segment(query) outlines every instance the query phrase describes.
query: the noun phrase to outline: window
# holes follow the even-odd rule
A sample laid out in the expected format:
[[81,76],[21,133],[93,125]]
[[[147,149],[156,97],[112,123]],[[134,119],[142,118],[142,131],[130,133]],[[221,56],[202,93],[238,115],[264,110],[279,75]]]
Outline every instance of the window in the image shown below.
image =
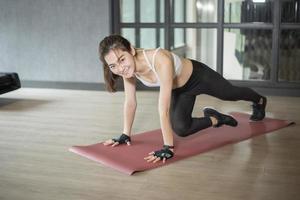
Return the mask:
[[250,81],[253,80],[270,81],[271,77],[272,55],[272,48],[273,42],[272,38],[273,18],[274,3],[273,0],[225,0],[224,7],[224,22],[226,27],[223,32],[223,74],[225,78],[233,80],[246,80]]
[[[215,70],[217,69],[217,20],[218,0],[132,0],[120,0],[115,10],[120,10],[120,19],[116,19],[115,22],[117,24],[115,32],[119,32],[131,42],[134,46],[141,48],[155,48],[160,47],[169,49],[181,56],[189,57],[193,59],[200,60]],[[215,26],[209,28],[201,27],[190,28],[184,26],[191,24],[196,24],[199,23],[207,24],[211,23],[215,23]]]
[[113,11],[121,13],[112,16],[120,16],[114,20],[114,32],[120,33],[130,40],[136,47],[151,48],[162,47],[170,50],[181,56],[201,61],[220,73],[226,78],[235,81],[242,81],[250,86],[254,84],[262,86],[278,85],[288,83],[287,87],[299,87],[300,75],[300,0],[284,0],[280,1],[274,0],[150,0],[118,0]]
[[272,23],[273,17],[273,1],[271,0],[263,0],[259,1],[251,0],[225,0],[225,4],[224,21],[226,23],[246,23],[257,22]]
[[174,47],[171,48],[171,50],[180,56],[189,58],[200,61],[206,64],[212,68],[212,69],[216,70],[217,62],[216,64],[217,58],[217,29],[197,28],[199,29],[191,28],[175,28],[173,32],[174,32]]
[[118,5],[116,5],[116,11],[119,10],[120,12],[120,19],[114,19],[118,25],[114,32],[120,33],[128,39],[131,43],[137,47],[148,48],[155,48],[159,46],[165,48],[165,10],[165,0],[120,0]]
[[300,28],[299,30],[300,22],[300,0],[286,0],[282,1],[281,8],[281,29],[279,33],[279,39],[280,37],[279,46],[279,61],[278,80],[281,82],[300,82]]
[[120,8],[121,14],[120,12],[121,20],[119,21],[126,23],[130,23],[135,22],[135,4],[134,0],[120,0],[120,6],[121,10]]
[[283,2],[282,0],[281,11],[281,22],[286,23],[300,23],[300,1],[298,0],[284,0]]
[[223,70],[223,74],[227,79],[236,80],[270,80],[270,76],[272,47],[272,30],[256,29],[225,29],[224,32]]

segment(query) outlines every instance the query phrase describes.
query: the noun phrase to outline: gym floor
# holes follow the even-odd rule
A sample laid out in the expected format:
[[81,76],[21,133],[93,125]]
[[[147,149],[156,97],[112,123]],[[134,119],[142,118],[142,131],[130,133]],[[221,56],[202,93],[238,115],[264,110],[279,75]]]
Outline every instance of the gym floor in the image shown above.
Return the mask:
[[[300,97],[268,96],[267,116],[277,118],[294,121],[296,124],[269,134],[224,147],[179,161],[168,166],[134,174],[129,176],[86,159],[68,151],[69,147],[73,145],[85,145],[99,142],[119,135],[122,130],[123,104],[124,92],[119,92],[113,95],[106,92],[70,90],[40,89],[23,88],[0,96],[0,200],[75,200],[117,199],[140,200],[178,199],[237,200],[294,200],[299,198],[300,178],[300,105]],[[159,128],[159,122],[157,104],[158,92],[137,92],[138,105],[133,132],[138,133]],[[212,106],[223,112],[237,111],[251,113],[251,108],[249,102],[225,102],[202,94],[197,99],[193,116],[202,116],[202,106]]]

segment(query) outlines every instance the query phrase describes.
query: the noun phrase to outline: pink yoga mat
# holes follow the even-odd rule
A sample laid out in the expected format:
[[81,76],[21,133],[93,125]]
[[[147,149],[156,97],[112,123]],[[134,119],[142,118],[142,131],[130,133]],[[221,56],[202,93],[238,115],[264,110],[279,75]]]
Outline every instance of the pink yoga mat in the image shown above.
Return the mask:
[[235,143],[285,127],[293,123],[288,121],[268,118],[266,118],[262,121],[258,122],[253,122],[249,121],[249,115],[240,113],[231,113],[239,123],[237,127],[223,126],[219,128],[208,128],[190,136],[184,138],[174,135],[175,155],[172,159],[167,160],[165,164],[161,162],[153,164],[154,163],[148,163],[143,159],[152,151],[161,149],[163,144],[162,137],[160,129],[138,134],[132,136],[132,146],[123,145],[115,147],[105,146],[101,143],[85,146],[74,146],[70,148],[70,151],[124,173],[131,175],[136,172],[142,171],[159,167],[164,166],[179,160],[229,144]]

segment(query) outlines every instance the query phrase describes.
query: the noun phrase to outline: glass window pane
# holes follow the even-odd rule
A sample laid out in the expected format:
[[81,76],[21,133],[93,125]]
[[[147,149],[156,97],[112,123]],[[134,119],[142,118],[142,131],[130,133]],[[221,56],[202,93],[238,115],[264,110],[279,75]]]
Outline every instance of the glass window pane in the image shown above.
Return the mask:
[[150,0],[152,1],[146,0],[140,0],[140,11],[141,15],[140,16],[140,21],[143,22],[156,22],[156,0]]
[[174,31],[174,47],[177,48],[184,46],[185,46],[184,31],[184,29],[182,28],[175,28]]
[[227,23],[244,23],[259,22],[272,23],[273,9],[273,0],[225,0],[224,11],[224,22]]
[[203,23],[212,22],[217,22],[217,18],[218,0],[174,0],[174,21],[178,23],[186,22],[190,23],[205,22]]
[[156,42],[157,41],[156,38],[156,29],[154,28],[141,28],[140,31],[140,48],[155,48],[157,47]]
[[294,0],[284,0],[286,1],[282,1],[281,10],[281,20],[282,22],[291,23],[300,23],[300,1]]
[[121,22],[129,23],[134,22],[135,22],[135,0],[120,0],[120,10]]
[[160,28],[160,36],[159,34],[160,38],[160,45],[159,46],[163,48],[165,48],[165,30],[162,28]]
[[136,38],[135,37],[136,33],[135,35],[135,29],[133,28],[122,28],[121,31],[121,35],[127,39],[131,44],[135,46],[136,45],[135,40]]
[[272,30],[232,29],[224,29],[224,43],[223,66],[223,76],[228,79],[239,80],[269,80],[270,78],[271,61],[272,39]]
[[180,28],[176,28],[174,31],[174,39],[176,38],[175,34],[181,33],[185,36],[180,46],[176,46],[171,48],[172,51],[178,55],[184,57],[200,61],[201,62],[206,64],[213,69],[216,70],[216,64],[217,58],[216,54],[217,50],[217,30],[215,29],[203,29],[185,28],[187,29]]
[[174,21],[177,22],[184,22],[184,0],[174,0]]
[[165,20],[165,0],[160,0],[160,22],[164,22]]
[[282,81],[296,82],[300,82],[300,30],[298,29],[296,30],[283,30],[281,33],[280,47],[279,68],[279,80]]

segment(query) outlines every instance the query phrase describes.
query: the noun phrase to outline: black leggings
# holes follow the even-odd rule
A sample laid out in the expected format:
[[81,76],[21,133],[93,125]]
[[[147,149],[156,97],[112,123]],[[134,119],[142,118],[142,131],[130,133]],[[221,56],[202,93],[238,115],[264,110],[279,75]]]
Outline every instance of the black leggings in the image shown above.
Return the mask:
[[193,71],[191,76],[185,85],[179,88],[173,89],[172,92],[171,107],[170,112],[171,122],[174,132],[178,135],[184,137],[195,133],[203,129],[210,127],[212,123],[209,117],[192,118],[192,113],[195,101],[197,95],[205,94],[224,100],[235,101],[240,100],[251,101],[257,104],[262,96],[260,95],[250,88],[233,86],[230,82],[221,76],[221,75],[202,63],[191,59],[193,66]]

